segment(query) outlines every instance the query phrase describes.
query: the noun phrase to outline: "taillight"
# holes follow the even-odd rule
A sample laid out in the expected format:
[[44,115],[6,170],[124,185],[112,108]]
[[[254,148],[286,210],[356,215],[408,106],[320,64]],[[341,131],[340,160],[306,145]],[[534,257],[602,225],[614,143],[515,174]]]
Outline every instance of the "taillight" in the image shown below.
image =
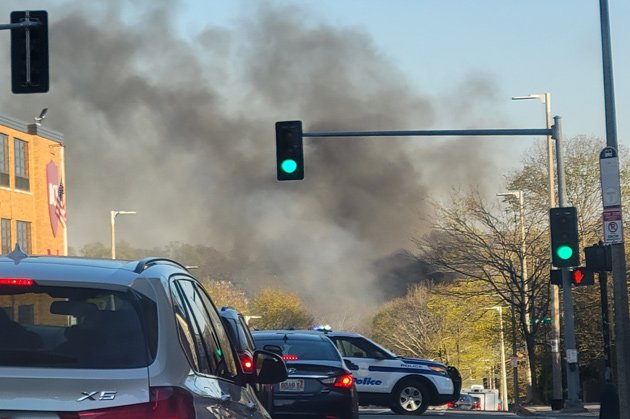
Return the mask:
[[347,388],[351,388],[354,382],[354,380],[352,374],[347,374],[341,376],[336,379],[334,386],[336,387]]
[[352,388],[354,381],[352,374],[346,374],[341,376],[322,379],[321,382],[328,385],[331,385],[338,388]]
[[245,353],[241,353],[239,354],[239,358],[244,373],[250,374],[254,372],[254,367],[252,358],[247,354]]
[[34,285],[34,281],[32,279],[22,278],[0,278],[0,285],[19,286],[30,286]]
[[60,413],[60,419],[80,419],[84,418],[95,419],[127,419],[131,418],[138,419],[195,419],[195,414],[192,395],[185,390],[177,387],[152,387],[150,390],[150,402],[146,403],[85,411]]
[[281,358],[286,361],[289,361],[298,360],[298,356],[296,355],[282,355]]

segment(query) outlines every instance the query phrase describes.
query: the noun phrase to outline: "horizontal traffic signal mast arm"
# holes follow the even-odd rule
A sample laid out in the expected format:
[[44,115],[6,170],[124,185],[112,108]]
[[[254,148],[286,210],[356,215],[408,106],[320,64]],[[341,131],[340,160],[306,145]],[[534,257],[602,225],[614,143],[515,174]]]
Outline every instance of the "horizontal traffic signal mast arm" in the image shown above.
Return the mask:
[[535,135],[546,136],[554,135],[554,129],[542,128],[544,129],[480,129],[458,130],[398,130],[376,131],[341,131],[319,132],[303,132],[302,137],[365,137],[388,136],[396,137],[401,136],[507,136],[514,135],[531,136]]
[[37,27],[43,24],[39,21],[25,21],[23,22],[7,24],[0,24],[0,30],[10,29],[29,28]]

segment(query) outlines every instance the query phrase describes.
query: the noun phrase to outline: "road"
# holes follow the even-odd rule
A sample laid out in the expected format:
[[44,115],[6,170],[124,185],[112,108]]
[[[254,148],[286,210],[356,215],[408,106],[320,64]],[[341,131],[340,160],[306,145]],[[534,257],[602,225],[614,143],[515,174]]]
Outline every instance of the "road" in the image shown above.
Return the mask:
[[[421,416],[416,416],[419,418],[439,418],[466,419],[484,419],[507,418],[517,418],[522,417],[513,413],[505,412],[464,411],[448,410],[429,410]],[[374,408],[360,408],[360,419],[408,419],[415,416],[396,415],[390,409]],[[594,412],[577,414],[558,413],[546,412],[539,412],[540,417],[562,419],[581,419],[587,417],[598,417],[598,414]]]

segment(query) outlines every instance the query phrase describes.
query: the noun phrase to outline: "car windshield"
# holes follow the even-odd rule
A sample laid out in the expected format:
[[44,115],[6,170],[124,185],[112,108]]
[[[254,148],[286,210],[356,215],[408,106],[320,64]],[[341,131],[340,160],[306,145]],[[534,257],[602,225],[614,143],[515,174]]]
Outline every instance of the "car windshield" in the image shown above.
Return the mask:
[[325,340],[303,339],[299,337],[293,337],[289,335],[278,335],[278,337],[267,337],[263,338],[254,336],[256,347],[265,349],[266,345],[270,345],[280,347],[282,351],[282,355],[287,360],[321,360],[342,361],[340,355],[331,342]]
[[107,369],[139,368],[148,366],[155,355],[157,334],[156,308],[153,302],[134,293],[88,288],[39,286],[34,285],[29,287],[9,286],[0,286],[0,366],[14,366]]

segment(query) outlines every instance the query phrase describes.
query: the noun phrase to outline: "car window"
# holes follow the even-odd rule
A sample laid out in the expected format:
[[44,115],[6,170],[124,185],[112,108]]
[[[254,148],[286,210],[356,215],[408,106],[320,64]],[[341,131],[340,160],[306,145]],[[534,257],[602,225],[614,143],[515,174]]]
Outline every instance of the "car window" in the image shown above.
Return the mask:
[[365,339],[354,337],[342,337],[336,336],[331,338],[335,343],[339,351],[343,356],[350,357],[375,358],[389,358],[390,355],[371,342]]
[[[188,330],[192,331],[193,347],[196,354],[196,360],[198,372],[231,378],[237,374],[236,364],[229,341],[214,307],[206,296],[196,286],[192,281],[180,279],[175,282],[175,287],[187,313]],[[218,325],[211,320],[213,311],[216,318]]]
[[193,322],[190,310],[185,304],[180,289],[173,283],[171,288],[171,292],[173,303],[173,308],[180,342],[185,354],[188,359],[191,366],[195,371],[201,371],[201,368],[198,357],[199,351],[196,346],[200,339],[195,339],[194,335]]
[[236,360],[233,353],[229,338],[221,320],[215,305],[202,287],[195,283],[195,290],[200,297],[200,301],[204,308],[212,324],[226,363],[226,370],[229,376],[234,376],[238,373]]
[[260,337],[254,336],[255,343],[257,348],[264,349],[265,345],[270,345],[279,346],[282,350],[282,355],[288,360],[293,360],[292,357],[296,357],[297,360],[329,360],[342,361],[339,353],[331,342],[326,340],[301,339],[298,337],[289,337],[285,340],[283,334],[276,337]]
[[240,339],[246,344],[248,349],[254,349],[256,346],[251,333],[250,329],[242,315],[239,314],[238,319],[240,326],[238,329],[239,331]]
[[126,292],[92,288],[48,286],[35,285],[30,287],[0,287],[0,366],[15,366],[102,369],[117,369],[147,367],[153,360],[157,349],[157,311],[155,303],[149,299],[131,291]]

